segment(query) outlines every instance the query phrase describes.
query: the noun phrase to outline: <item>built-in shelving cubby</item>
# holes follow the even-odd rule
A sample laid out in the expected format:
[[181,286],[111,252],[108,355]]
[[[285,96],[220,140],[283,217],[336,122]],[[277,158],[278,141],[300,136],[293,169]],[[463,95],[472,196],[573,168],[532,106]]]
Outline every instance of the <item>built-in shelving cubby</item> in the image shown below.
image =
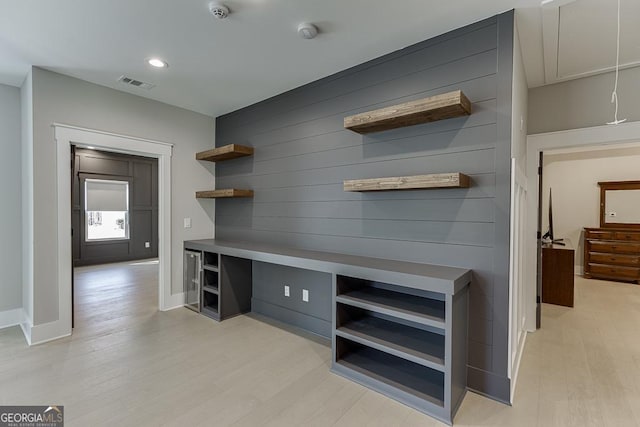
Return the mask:
[[430,189],[449,188],[469,188],[471,180],[467,175],[457,172],[453,173],[444,173],[423,175],[396,177],[374,178],[350,180],[345,180],[343,184],[344,191],[351,192],[385,191],[402,190]]
[[334,344],[332,368],[335,372],[451,424],[466,389],[466,342],[468,286],[456,291],[455,286],[449,292],[435,291],[423,286],[393,284],[340,275],[336,275],[335,290],[335,311],[333,339]]
[[233,159],[241,157],[250,156],[254,153],[253,147],[251,147],[235,144],[230,144],[209,150],[197,153],[196,155],[196,159],[206,161],[215,162]]
[[344,118],[344,128],[363,134],[393,129],[457,117],[471,115],[471,103],[461,90],[451,92],[387,107],[350,116]]
[[201,312],[205,315],[219,321],[219,260],[220,256],[218,253],[203,251],[202,254],[202,277],[201,300]]

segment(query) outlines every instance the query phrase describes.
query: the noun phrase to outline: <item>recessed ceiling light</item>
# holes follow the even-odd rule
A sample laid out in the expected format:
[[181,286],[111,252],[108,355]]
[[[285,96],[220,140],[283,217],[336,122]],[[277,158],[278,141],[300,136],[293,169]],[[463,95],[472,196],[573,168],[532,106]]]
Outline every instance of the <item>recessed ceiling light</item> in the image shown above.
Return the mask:
[[158,68],[166,68],[168,67],[168,63],[158,58],[149,58],[148,60],[147,58],[147,63],[152,66]]
[[88,146],[85,148],[93,150],[96,148],[93,146]]

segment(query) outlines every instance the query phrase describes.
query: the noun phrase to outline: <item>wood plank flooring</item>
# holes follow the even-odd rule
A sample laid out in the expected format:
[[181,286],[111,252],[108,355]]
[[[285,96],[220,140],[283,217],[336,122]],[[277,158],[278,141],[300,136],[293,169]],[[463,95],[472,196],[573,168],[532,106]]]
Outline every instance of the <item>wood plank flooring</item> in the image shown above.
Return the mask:
[[[218,426],[440,426],[444,424],[329,372],[330,349],[325,342],[283,328],[256,316],[241,316],[219,323],[185,309],[157,312],[157,264],[141,262],[82,268],[76,271],[76,328],[72,337],[28,348],[18,327],[0,330],[0,404],[64,404],[68,426],[118,425],[123,426],[187,425]],[[640,286],[576,278],[576,308],[543,305],[543,329],[528,337],[513,408],[469,392],[455,420],[458,426],[640,426]]]

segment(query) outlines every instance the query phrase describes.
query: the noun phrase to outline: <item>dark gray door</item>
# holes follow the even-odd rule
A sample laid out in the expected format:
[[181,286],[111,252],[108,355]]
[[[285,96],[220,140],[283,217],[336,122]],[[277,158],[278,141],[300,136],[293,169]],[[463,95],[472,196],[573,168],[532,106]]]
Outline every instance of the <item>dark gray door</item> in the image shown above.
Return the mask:
[[539,152],[538,178],[539,182],[538,198],[537,227],[537,266],[536,283],[537,287],[536,296],[536,328],[541,328],[541,305],[542,283],[542,203],[543,181],[543,152]]

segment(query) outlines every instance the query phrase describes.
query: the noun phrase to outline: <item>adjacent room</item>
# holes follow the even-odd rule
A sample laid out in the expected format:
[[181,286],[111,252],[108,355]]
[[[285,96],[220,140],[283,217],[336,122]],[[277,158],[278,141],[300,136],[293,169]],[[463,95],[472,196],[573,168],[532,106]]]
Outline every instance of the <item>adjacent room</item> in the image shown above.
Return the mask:
[[635,0],[428,0],[372,1],[136,0],[106,3],[13,1],[4,5],[0,20],[0,186],[2,190],[0,253],[0,426],[124,425],[291,426],[631,426],[640,425],[640,311],[640,96],[639,2]]
[[71,217],[73,266],[72,301],[73,305],[72,324],[75,333],[103,330],[111,323],[120,329],[119,321],[129,322],[138,315],[147,315],[158,310],[158,159],[97,150],[93,146],[82,147],[74,144],[71,148],[72,166],[72,208]]

